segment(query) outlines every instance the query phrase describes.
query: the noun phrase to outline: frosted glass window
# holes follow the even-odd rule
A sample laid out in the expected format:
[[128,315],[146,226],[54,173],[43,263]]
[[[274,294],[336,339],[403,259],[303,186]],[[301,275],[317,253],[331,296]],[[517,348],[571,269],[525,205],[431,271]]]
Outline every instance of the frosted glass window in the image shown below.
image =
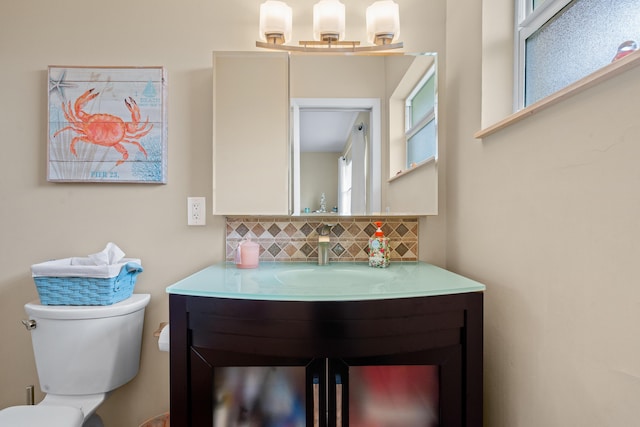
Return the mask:
[[[520,67],[524,74],[524,87],[519,89],[524,92],[524,106],[529,105],[564,88],[610,63],[615,55],[620,44],[628,40],[640,41],[640,0],[575,0],[570,2],[546,21],[536,20],[537,8],[550,10],[555,5],[567,2],[560,0],[539,0],[533,2],[533,16],[524,18],[533,25],[522,27],[520,31],[530,35],[524,37],[524,44],[519,48],[524,49],[524,66]],[[531,26],[538,27],[530,31]]]
[[535,9],[543,4],[545,0],[533,0],[533,7],[534,11]]
[[435,111],[437,102],[436,89],[435,69],[432,67],[416,86],[405,102],[406,112],[405,137],[406,137],[406,167],[410,168],[415,165],[437,155],[437,132]]
[[418,132],[408,139],[407,143],[408,161],[407,168],[411,168],[411,162],[416,164],[435,156],[436,136],[435,121],[431,121],[425,126],[418,131]]
[[411,123],[417,123],[425,117],[433,112],[435,101],[435,92],[434,88],[435,80],[433,77],[426,81],[426,83],[418,90],[411,103]]

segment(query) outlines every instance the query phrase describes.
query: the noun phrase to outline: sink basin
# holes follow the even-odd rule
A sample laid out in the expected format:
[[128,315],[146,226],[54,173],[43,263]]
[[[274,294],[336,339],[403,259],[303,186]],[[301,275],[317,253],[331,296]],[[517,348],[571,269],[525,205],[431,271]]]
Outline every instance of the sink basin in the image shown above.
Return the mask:
[[326,288],[333,289],[347,287],[362,287],[376,285],[390,280],[387,271],[367,267],[361,268],[332,268],[320,267],[311,269],[293,269],[276,273],[275,278],[281,283],[286,286],[305,287],[316,287],[320,289]]
[[485,289],[483,285],[435,266],[419,262],[394,263],[388,268],[373,268],[362,262],[337,262],[322,266],[316,264],[301,262],[261,262],[257,269],[240,269],[229,263],[213,265],[194,274],[167,288],[167,292],[171,294],[252,300],[295,301],[354,301],[432,296],[468,292],[481,292]]

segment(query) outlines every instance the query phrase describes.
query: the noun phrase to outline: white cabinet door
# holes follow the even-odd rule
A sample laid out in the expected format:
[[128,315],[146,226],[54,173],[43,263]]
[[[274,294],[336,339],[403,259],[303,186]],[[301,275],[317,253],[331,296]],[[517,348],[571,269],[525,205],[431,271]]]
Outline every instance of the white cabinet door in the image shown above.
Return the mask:
[[289,179],[289,57],[287,53],[237,52],[214,52],[213,59],[213,214],[218,215],[286,215],[290,214]]

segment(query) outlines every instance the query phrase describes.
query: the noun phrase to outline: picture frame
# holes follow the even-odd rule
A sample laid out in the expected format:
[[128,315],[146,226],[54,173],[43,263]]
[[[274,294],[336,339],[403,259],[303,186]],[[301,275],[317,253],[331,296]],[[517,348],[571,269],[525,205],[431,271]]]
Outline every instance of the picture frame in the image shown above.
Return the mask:
[[164,68],[159,66],[137,67],[108,67],[48,66],[48,107],[47,180],[51,182],[136,183],[167,184],[167,137],[166,74]]

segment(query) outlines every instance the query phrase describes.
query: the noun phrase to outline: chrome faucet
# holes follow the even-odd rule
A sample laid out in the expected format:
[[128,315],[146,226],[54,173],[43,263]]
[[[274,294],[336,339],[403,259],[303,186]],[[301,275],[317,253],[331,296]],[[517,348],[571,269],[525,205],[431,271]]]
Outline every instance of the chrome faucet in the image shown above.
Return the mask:
[[318,265],[327,265],[329,262],[329,253],[330,237],[329,235],[332,228],[335,224],[321,224],[319,231],[318,242]]

